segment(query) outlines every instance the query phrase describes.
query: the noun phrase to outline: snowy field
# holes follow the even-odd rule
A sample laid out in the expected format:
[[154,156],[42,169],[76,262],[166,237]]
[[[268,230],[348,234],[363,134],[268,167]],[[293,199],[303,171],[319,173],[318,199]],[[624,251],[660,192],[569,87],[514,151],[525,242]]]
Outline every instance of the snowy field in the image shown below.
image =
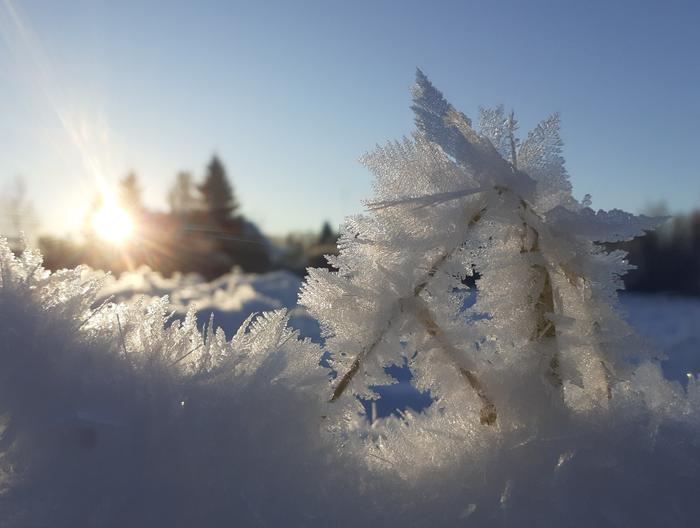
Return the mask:
[[[303,336],[319,341],[318,323],[296,304],[301,278],[289,272],[279,271],[261,275],[230,273],[209,283],[196,275],[176,275],[169,279],[146,268],[124,273],[118,278],[110,277],[100,294],[100,299],[110,298],[120,302],[130,302],[141,296],[152,297],[169,296],[171,310],[183,318],[191,304],[196,307],[200,327],[205,325],[213,314],[215,326],[221,327],[229,338],[234,335],[243,321],[252,314],[284,308],[291,309],[291,325],[300,331]],[[700,373],[700,299],[661,294],[652,295],[623,292],[619,298],[627,320],[641,336],[645,338],[663,358],[664,373],[670,378],[686,383],[688,372]]]
[[[407,384],[407,368],[388,372],[404,382],[382,390],[376,406],[363,404],[372,424],[361,418],[354,438],[346,432],[318,435],[333,409],[318,398],[327,398],[327,374],[315,367],[322,350],[312,343],[294,340],[280,311],[235,330],[251,313],[291,308],[291,324],[319,343],[318,325],[296,303],[300,278],[282,271],[259,276],[233,273],[208,283],[193,275],[165,278],[146,269],[105,280],[101,273],[34,274],[37,261],[14,262],[5,254],[0,313],[4,313],[0,353],[7,368],[0,372],[1,434],[0,510],[6,526],[224,526],[237,519],[239,526],[345,526],[373,523],[390,526],[535,526],[551,521],[560,526],[651,526],[693,526],[695,488],[695,442],[682,431],[652,423],[641,426],[633,391],[646,389],[659,416],[684,410],[664,401],[673,398],[648,369],[639,370],[629,395],[619,394],[628,419],[614,407],[611,422],[569,421],[567,435],[549,425],[546,407],[530,409],[542,437],[536,438],[521,427],[486,429],[431,404],[430,397]],[[667,378],[688,382],[687,372],[696,372],[700,300],[624,295],[622,302],[636,328],[658,346]],[[211,314],[226,333],[206,330]],[[381,435],[373,419],[385,417]],[[196,318],[185,315],[193,304],[198,310]],[[454,419],[451,432],[441,422]],[[425,409],[424,419],[410,411]],[[195,350],[198,362],[186,361]]]
[[110,299],[116,302],[132,302],[142,297],[153,298],[168,297],[170,307],[176,317],[183,318],[191,306],[196,307],[198,324],[202,329],[214,316],[214,325],[223,329],[229,339],[234,335],[240,326],[250,315],[285,308],[290,309],[290,324],[304,336],[319,339],[318,324],[301,308],[296,307],[301,278],[291,272],[277,271],[262,275],[231,272],[208,283],[196,274],[178,275],[168,278],[145,267],[135,271],[122,273],[118,278],[109,276],[99,296],[100,300]]
[[[196,275],[176,275],[168,279],[146,267],[136,271],[124,273],[118,278],[110,276],[99,297],[101,301],[108,298],[121,302],[134,302],[145,297],[151,299],[168,296],[175,318],[183,319],[191,305],[197,309],[198,327],[204,328],[213,315],[214,326],[222,328],[228,338],[232,337],[244,321],[253,314],[285,308],[290,309],[290,325],[315,342],[321,342],[318,324],[302,307],[297,306],[297,297],[302,280],[291,272],[280,271],[259,275],[232,272],[209,283]],[[665,377],[686,386],[689,374],[700,374],[700,299],[660,294],[650,295],[623,292],[619,298],[627,320],[657,353]],[[430,404],[430,398],[414,389],[409,383],[407,369],[393,368],[390,373],[399,380],[399,384],[382,387],[377,391],[382,395],[375,410],[381,418],[399,409],[411,408],[418,411]],[[367,406],[368,415],[373,411]]]
[[[110,276],[100,294],[100,300],[110,297],[116,302],[129,302],[140,296],[155,297],[168,296],[172,309],[183,316],[192,304],[196,307],[200,324],[208,323],[209,317],[213,313],[215,326],[220,326],[229,337],[234,334],[240,325],[250,314],[286,308],[291,309],[293,326],[301,331],[302,335],[318,340],[318,325],[302,308],[297,307],[297,298],[302,279],[291,272],[280,271],[259,275],[232,272],[208,283],[196,275],[176,275],[168,279],[146,267],[136,271],[124,273],[117,278]],[[644,337],[660,351],[679,362],[683,362],[696,372],[700,371],[700,362],[692,360],[700,349],[700,299],[661,294],[651,295],[622,292],[620,300],[627,319],[639,334]]]
[[648,340],[661,355],[663,372],[666,378],[676,380],[686,385],[689,373],[697,375],[700,371],[700,299],[667,295],[647,295],[628,293],[623,293],[620,298],[628,320],[639,334]]

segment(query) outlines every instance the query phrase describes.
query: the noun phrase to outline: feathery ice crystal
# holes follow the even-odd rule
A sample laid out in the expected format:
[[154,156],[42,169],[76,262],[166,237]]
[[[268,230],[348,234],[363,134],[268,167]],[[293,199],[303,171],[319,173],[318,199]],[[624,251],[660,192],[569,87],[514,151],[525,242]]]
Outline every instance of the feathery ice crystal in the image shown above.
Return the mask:
[[[17,259],[0,240],[0,515],[2,526],[278,526],[453,526],[467,522],[480,526],[692,526],[698,517],[700,382],[691,376],[686,387],[663,379],[658,365],[645,357],[644,346],[617,314],[616,290],[627,265],[621,252],[606,253],[597,243],[627,239],[655,226],[658,220],[618,212],[595,212],[573,199],[563,164],[557,117],[547,119],[519,143],[516,122],[500,108],[482,111],[479,134],[419,73],[414,106],[418,130],[410,139],[386,145],[364,159],[378,177],[369,215],[348,219],[334,264],[338,271],[312,270],[299,298],[322,324],[336,376],[329,394],[326,373],[318,364],[324,349],[290,330],[284,310],[248,319],[231,341],[211,323],[200,332],[193,311],[180,323],[169,318],[166,299],[123,304],[96,300],[105,277],[84,267],[51,274],[43,270],[39,253],[28,250]],[[368,422],[357,397],[375,398],[373,386],[395,382],[384,367],[408,363],[415,386],[435,399],[427,409]],[[477,288],[470,291],[462,279],[478,272]]]
[[[351,409],[341,405],[350,417],[359,406],[354,396],[377,398],[371,387],[395,382],[385,368],[408,361],[416,388],[429,391],[442,408],[457,405],[463,413],[476,412],[480,423],[494,425],[501,416],[529,410],[518,403],[528,393],[546,392],[550,400],[564,402],[571,410],[582,411],[605,408],[613,396],[615,381],[628,376],[632,368],[628,355],[639,356],[639,344],[616,311],[616,290],[622,287],[620,277],[629,268],[621,251],[606,252],[596,243],[627,240],[657,226],[659,219],[631,215],[618,210],[595,212],[573,198],[562,156],[557,114],[540,123],[522,142],[516,137],[517,122],[500,107],[481,111],[478,133],[468,118],[453,108],[418,70],[413,105],[418,131],[410,138],[380,147],[363,160],[376,175],[375,198],[367,204],[372,214],[348,219],[339,245],[340,255],[330,261],[339,271],[312,270],[299,298],[321,323],[338,377],[330,400],[344,399]],[[479,272],[475,293],[462,284],[464,277]]]

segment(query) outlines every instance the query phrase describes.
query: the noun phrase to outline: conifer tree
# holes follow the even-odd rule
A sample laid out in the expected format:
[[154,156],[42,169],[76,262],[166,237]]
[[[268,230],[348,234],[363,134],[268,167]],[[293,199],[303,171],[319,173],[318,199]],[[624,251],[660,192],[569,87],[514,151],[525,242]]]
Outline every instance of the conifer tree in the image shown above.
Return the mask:
[[127,210],[136,211],[142,211],[144,208],[141,196],[141,190],[136,173],[132,172],[120,180],[118,188],[118,199],[121,206]]
[[214,155],[207,167],[206,175],[204,181],[199,187],[206,209],[217,222],[222,223],[234,217],[235,213],[239,206],[228,178],[225,168],[217,156]]
[[22,239],[29,240],[34,239],[36,230],[38,223],[34,208],[27,196],[27,190],[25,182],[22,177],[17,177],[11,185],[0,194],[0,234],[7,237],[14,249],[21,249]]
[[326,245],[335,244],[337,238],[337,234],[336,234],[328,221],[325,221],[322,226],[318,241],[318,244],[322,245]]
[[168,195],[168,201],[172,213],[178,215],[186,215],[196,210],[199,206],[199,201],[192,179],[191,173],[184,171],[179,171],[176,176],[176,180]]

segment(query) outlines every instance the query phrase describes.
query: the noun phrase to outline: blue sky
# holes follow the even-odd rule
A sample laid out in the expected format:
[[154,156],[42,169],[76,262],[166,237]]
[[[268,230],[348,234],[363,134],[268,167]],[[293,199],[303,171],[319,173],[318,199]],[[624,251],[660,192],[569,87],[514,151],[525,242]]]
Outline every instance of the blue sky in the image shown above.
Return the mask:
[[244,213],[272,234],[294,229],[318,229],[323,219],[339,225],[345,215],[362,211],[360,200],[370,195],[372,176],[356,160],[374,145],[410,133],[413,127],[409,90],[419,66],[456,107],[472,117],[479,107],[503,103],[517,112],[523,133],[552,111],[561,111],[566,160],[577,197],[591,192],[595,208],[620,207],[637,213],[663,200],[673,212],[700,207],[700,168],[698,163],[700,110],[700,8],[696,2],[585,2],[561,1],[537,2],[379,2],[247,2],[1,1],[0,13],[0,190],[22,174],[44,230],[60,234],[79,229],[86,204],[96,195],[98,177],[112,184],[132,168],[140,176],[147,205],[165,210],[165,195],[178,170],[189,170],[200,178],[213,151],[219,154],[227,166]]

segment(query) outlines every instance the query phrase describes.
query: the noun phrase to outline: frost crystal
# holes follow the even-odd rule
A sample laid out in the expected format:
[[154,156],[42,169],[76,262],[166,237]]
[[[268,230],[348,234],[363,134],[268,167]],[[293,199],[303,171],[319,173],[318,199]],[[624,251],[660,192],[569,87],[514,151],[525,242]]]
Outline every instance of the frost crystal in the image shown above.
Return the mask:
[[[199,330],[194,308],[180,321],[170,317],[167,298],[141,298],[123,304],[99,297],[101,289],[119,298],[124,287],[85,267],[48,274],[38,253],[27,249],[19,259],[0,238],[0,525],[4,527],[144,526],[456,526],[467,521],[475,526],[690,526],[697,524],[700,465],[700,383],[690,375],[685,386],[664,379],[659,367],[617,313],[616,290],[628,265],[622,252],[607,253],[596,243],[626,239],[653,227],[659,221],[620,212],[595,212],[573,198],[563,163],[557,116],[546,120],[521,142],[516,136],[517,121],[500,108],[482,111],[479,134],[419,72],[414,104],[418,130],[411,138],[382,147],[363,159],[377,177],[369,215],[347,219],[338,257],[330,259],[337,271],[311,270],[299,297],[322,323],[325,350],[289,328],[289,315],[283,309],[248,318],[230,341],[213,320]],[[420,412],[407,411],[368,421],[358,398],[378,398],[378,387],[397,381],[386,372],[389,365],[409,366],[414,387],[430,394],[432,404]],[[130,278],[145,291],[164,293],[163,284],[143,271]],[[328,391],[328,371],[318,363],[327,350],[336,376]],[[175,298],[192,298],[185,280]],[[228,291],[214,283],[202,287],[201,292]],[[472,274],[476,288],[465,285]]]
[[[238,520],[244,525],[254,525],[258,506],[242,506],[240,494],[261,500],[255,493],[260,480],[240,475],[270,475],[280,471],[302,472],[286,459],[290,450],[302,465],[317,455],[318,387],[326,382],[318,363],[319,348],[287,327],[288,317],[284,309],[248,319],[231,341],[211,323],[202,333],[197,327],[194,309],[181,321],[171,321],[166,297],[152,301],[142,298],[126,305],[96,299],[106,277],[84,267],[51,274],[41,267],[41,255],[26,249],[21,258],[14,257],[5,240],[0,238],[0,524],[4,526],[126,526],[223,525]],[[237,480],[236,494],[217,498],[217,492]],[[276,526],[284,523],[283,511],[267,517]]]
[[[419,70],[413,104],[418,131],[410,138],[381,147],[364,157],[364,162],[376,175],[375,198],[367,203],[371,214],[349,219],[339,244],[340,255],[331,261],[338,271],[312,270],[299,298],[321,323],[337,377],[330,401],[339,402],[342,416],[349,417],[358,406],[354,397],[377,398],[371,387],[395,382],[385,371],[391,365],[409,364],[416,389],[430,391],[440,409],[458,408],[461,418],[491,425],[527,419],[533,401],[562,402],[574,412],[608,408],[617,380],[626,378],[632,370],[627,357],[640,346],[616,311],[616,292],[628,267],[621,252],[606,253],[596,242],[612,242],[631,238],[657,226],[659,219],[634,216],[618,211],[596,213],[573,198],[561,151],[558,115],[546,119],[520,142],[514,114],[506,115],[502,107],[482,109],[477,132],[469,119],[450,105]],[[476,292],[469,291],[464,278],[477,272]]]

